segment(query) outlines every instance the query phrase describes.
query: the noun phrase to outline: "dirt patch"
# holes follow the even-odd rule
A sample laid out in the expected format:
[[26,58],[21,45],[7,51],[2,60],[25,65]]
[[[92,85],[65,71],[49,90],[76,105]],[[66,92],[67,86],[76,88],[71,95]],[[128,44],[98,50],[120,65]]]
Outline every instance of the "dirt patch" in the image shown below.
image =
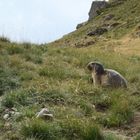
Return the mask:
[[126,55],[136,55],[140,56],[140,49],[139,45],[140,43],[140,39],[133,39],[128,37],[126,38],[125,38],[119,41],[120,42],[120,46],[116,47],[115,48],[115,52],[120,53]]
[[136,135],[140,133],[140,112],[136,112],[135,114],[134,112],[134,120],[131,124],[123,126],[119,128],[110,129],[106,129],[105,128],[104,133],[111,133],[119,137],[124,140],[133,140],[133,139]]
[[104,112],[108,110],[106,109],[108,109],[110,105],[105,103],[97,103],[96,105],[95,103],[95,108],[97,112]]

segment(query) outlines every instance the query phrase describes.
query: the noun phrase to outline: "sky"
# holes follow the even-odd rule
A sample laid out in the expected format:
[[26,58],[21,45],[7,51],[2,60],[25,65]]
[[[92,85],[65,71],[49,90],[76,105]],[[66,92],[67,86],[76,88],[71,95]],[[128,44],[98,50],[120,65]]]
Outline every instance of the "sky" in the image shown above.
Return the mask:
[[88,18],[88,13],[90,9],[91,4],[93,0],[0,0],[0,34],[1,36],[5,36],[9,38],[13,41],[24,42],[41,43],[45,43],[50,42],[62,37],[64,35],[75,30],[77,24],[87,20]]

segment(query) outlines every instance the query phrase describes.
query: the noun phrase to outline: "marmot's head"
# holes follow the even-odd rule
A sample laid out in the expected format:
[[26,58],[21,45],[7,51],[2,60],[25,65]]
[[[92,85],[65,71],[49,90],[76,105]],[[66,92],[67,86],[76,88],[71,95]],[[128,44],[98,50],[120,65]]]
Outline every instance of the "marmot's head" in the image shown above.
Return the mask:
[[88,70],[95,73],[99,75],[104,74],[105,70],[104,72],[104,68],[102,64],[98,62],[90,62],[87,66]]

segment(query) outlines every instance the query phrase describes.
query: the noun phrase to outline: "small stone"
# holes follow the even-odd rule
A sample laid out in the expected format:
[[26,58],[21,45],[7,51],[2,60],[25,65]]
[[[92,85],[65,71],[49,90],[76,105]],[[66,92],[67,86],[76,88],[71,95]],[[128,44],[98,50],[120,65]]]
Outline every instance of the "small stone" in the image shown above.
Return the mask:
[[11,116],[9,114],[5,114],[3,117],[4,120],[9,120],[7,119]]
[[40,118],[47,119],[48,120],[53,118],[53,114],[51,114],[47,108],[43,108],[39,113],[38,112],[36,118]]
[[6,108],[4,112],[6,113],[10,113],[8,112],[10,111],[8,107],[7,110]]
[[105,16],[104,20],[110,20],[115,16],[112,14],[108,14],[110,15]]
[[91,106],[95,109],[96,108],[95,105],[93,105]]
[[11,116],[12,115],[16,113],[14,111],[10,111]]
[[78,29],[82,27],[88,23],[86,22],[82,22],[84,23],[79,23],[76,27],[76,29]]
[[11,108],[12,111],[17,112],[17,109],[13,107],[14,108]]
[[14,116],[19,117],[21,114],[22,113],[16,112],[15,111]]

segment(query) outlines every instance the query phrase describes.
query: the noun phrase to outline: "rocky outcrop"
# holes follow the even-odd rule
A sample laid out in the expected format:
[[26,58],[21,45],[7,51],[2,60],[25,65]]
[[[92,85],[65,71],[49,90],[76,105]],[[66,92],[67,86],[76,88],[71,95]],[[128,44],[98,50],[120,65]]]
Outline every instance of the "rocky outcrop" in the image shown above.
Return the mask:
[[103,34],[108,31],[106,28],[101,27],[96,29],[92,31],[91,31],[88,33],[86,34],[89,36],[99,36]]
[[[95,17],[100,14],[100,13],[102,9],[107,7],[109,4],[107,1],[93,1],[89,12],[89,16],[88,21],[81,23],[79,23],[76,27],[76,29],[78,29],[87,24],[89,20],[93,19]],[[106,18],[109,19],[113,18],[112,15],[108,17]]]
[[93,19],[95,17],[100,14],[100,10],[107,7],[108,6],[108,2],[104,1],[93,1],[92,4],[91,8],[89,12],[89,20]]
[[76,29],[78,29],[87,24],[87,22],[82,22],[84,23],[79,23],[76,27]]

